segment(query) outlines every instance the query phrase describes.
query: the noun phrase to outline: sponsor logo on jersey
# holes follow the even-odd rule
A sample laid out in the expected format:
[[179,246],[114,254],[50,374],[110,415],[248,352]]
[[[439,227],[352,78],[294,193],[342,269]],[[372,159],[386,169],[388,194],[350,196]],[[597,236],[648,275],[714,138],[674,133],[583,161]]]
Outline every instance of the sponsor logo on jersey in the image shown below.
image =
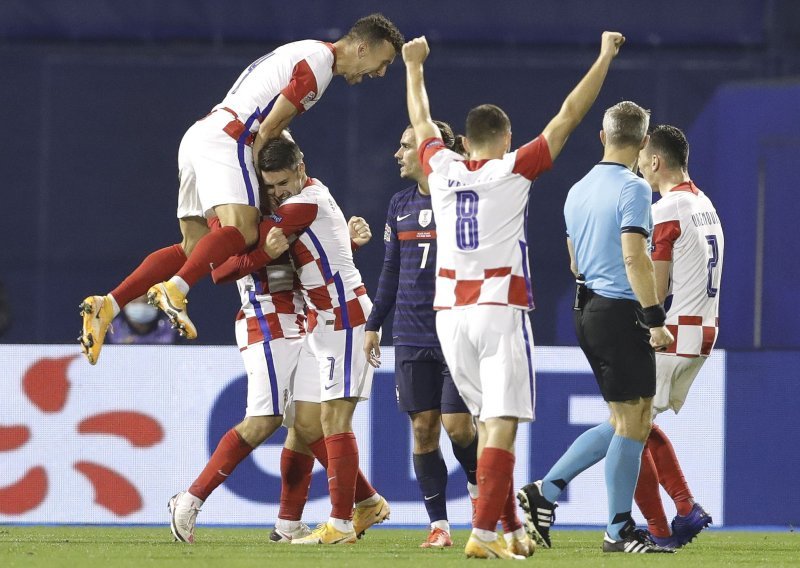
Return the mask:
[[433,218],[432,211],[431,209],[424,209],[419,212],[418,222],[421,227],[427,227],[431,222]]
[[267,217],[277,223],[283,222],[282,221],[282,217],[278,215],[274,214],[271,214]]

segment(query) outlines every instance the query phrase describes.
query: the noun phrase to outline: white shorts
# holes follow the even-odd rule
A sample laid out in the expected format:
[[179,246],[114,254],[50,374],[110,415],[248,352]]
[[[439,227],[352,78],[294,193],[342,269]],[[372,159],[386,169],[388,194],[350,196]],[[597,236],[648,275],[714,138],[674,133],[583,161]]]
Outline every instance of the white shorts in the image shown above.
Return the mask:
[[228,111],[218,110],[188,128],[181,142],[178,153],[179,187],[177,214],[178,219],[194,216],[205,217],[215,206],[227,204],[241,204],[259,207],[258,181],[253,163],[252,148],[244,142],[245,133],[238,142],[223,130],[235,119]]
[[365,338],[365,325],[363,324],[351,329],[324,331],[322,324],[306,335],[310,350],[316,358],[318,375],[318,387],[321,401],[326,401],[352,397],[366,401],[370,396],[374,371],[373,367],[367,363],[366,356],[363,349]]
[[246,416],[282,416],[291,398],[290,386],[297,367],[302,347],[305,342],[304,338],[280,338],[269,341],[248,345],[241,353],[248,378],[247,401]]
[[535,376],[533,364],[533,339],[528,312],[505,306],[479,305],[464,309],[439,311],[436,316],[436,327],[442,350],[454,382],[462,398],[473,415],[478,416],[481,421],[499,417],[516,417],[522,422],[532,421],[534,417],[535,397]]
[[288,428],[294,427],[295,409],[295,401],[320,404],[320,387],[317,361],[310,349],[306,340],[301,347],[296,367],[290,382],[289,391],[289,402],[285,408],[283,425]]
[[677,414],[684,404],[690,388],[707,358],[699,357],[690,358],[664,354],[656,353],[656,393],[653,399],[653,412],[654,416],[671,408]]

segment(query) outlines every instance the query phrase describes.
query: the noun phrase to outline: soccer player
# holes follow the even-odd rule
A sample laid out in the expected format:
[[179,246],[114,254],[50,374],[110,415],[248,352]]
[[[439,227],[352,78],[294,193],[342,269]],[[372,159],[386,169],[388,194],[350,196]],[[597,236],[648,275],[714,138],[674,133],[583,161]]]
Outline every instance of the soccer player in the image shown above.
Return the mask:
[[652,232],[651,191],[647,183],[634,173],[640,150],[647,144],[648,111],[629,101],[623,101],[605,111],[600,138],[604,148],[603,160],[570,189],[564,207],[571,269],[579,283],[573,314],[578,341],[591,366],[603,397],[610,407],[611,419],[589,430],[578,437],[543,479],[523,487],[518,493],[531,535],[547,548],[551,545],[549,534],[556,499],[570,480],[605,457],[605,476],[608,499],[608,523],[603,545],[603,552],[644,553],[675,552],[653,544],[646,532],[636,528],[631,516],[632,503],[640,466],[641,456],[651,425],[652,399],[656,390],[654,349],[665,349],[674,339],[665,325],[665,312],[657,297],[652,263],[648,254],[648,241]]
[[[651,257],[654,265],[658,300],[667,306],[666,324],[676,340],[665,352],[656,352],[656,394],[653,401],[654,416],[671,408],[677,415],[683,405],[693,382],[714,346],[718,330],[719,296],[724,250],[724,237],[721,224],[712,202],[692,181],[688,173],[689,144],[683,132],[674,126],[660,125],[651,132],[649,142],[639,154],[639,170],[654,192],[659,192],[662,198],[652,206],[654,228]],[[712,522],[711,516],[694,500],[670,441],[664,432],[654,423],[645,446],[635,499],[648,522],[648,528],[656,544],[673,548],[684,546]],[[669,527],[659,492],[659,482],[676,504],[677,514]]]
[[[270,539],[276,542],[288,542],[311,533],[300,520],[307,498],[314,458],[305,440],[317,440],[320,436],[318,372],[316,360],[305,346],[305,305],[287,249],[288,243],[284,235],[277,230],[265,238],[264,251],[276,261],[238,279],[237,284],[243,305],[235,320],[235,334],[248,376],[247,406],[244,420],[224,435],[204,469],[187,490],[178,493],[169,500],[171,530],[176,540],[194,544],[196,517],[203,504],[213,492],[253,450],[269,438],[282,424],[290,428],[281,457],[282,488],[278,518]],[[366,245],[371,235],[362,218],[353,217],[348,225],[354,246]],[[222,282],[225,278],[218,276],[215,280]]]
[[[394,25],[382,15],[374,14],[358,20],[344,37],[334,43],[306,40],[286,44],[256,60],[243,71],[223,100],[207,116],[190,127],[182,139],[178,154],[180,184],[177,214],[183,239],[181,243],[152,252],[120,285],[105,296],[89,296],[80,305],[84,325],[79,339],[83,353],[91,364],[96,364],[109,325],[125,304],[147,292],[150,302],[163,310],[186,338],[196,338],[196,330],[186,312],[186,296],[191,286],[231,256],[243,252],[258,241],[259,198],[257,178],[252,159],[267,140],[277,137],[295,116],[311,108],[323,95],[334,75],[342,75],[350,85],[360,83],[363,77],[383,77],[402,45],[403,37]],[[207,218],[219,217],[222,229],[209,233]]]
[[[395,373],[399,408],[410,416],[413,435],[413,466],[432,528],[422,548],[452,547],[447,511],[446,492],[448,473],[439,445],[442,424],[451,440],[454,454],[466,474],[471,499],[477,498],[477,433],[471,414],[458,393],[446,364],[436,333],[433,305],[436,255],[436,222],[432,213],[430,191],[418,157],[414,128],[408,127],[401,136],[400,147],[394,155],[399,164],[401,177],[415,181],[413,185],[393,195],[389,205],[384,236],[386,245],[384,262],[372,311],[367,322],[364,349],[371,364],[377,367],[380,363],[380,329],[392,307],[396,306],[393,330],[393,341],[395,348]],[[441,133],[445,145],[452,149],[455,139],[452,130],[445,122],[434,121]]]
[[478,496],[473,528],[465,550],[467,557],[517,559],[533,553],[533,544],[519,524],[508,539],[508,549],[494,531],[501,514],[517,516],[513,488],[514,442],[518,422],[533,420],[534,372],[531,357],[533,345],[528,311],[532,308],[525,223],[531,182],[550,166],[597,97],[610,65],[625,39],[617,32],[603,32],[599,58],[565,100],[562,107],[538,137],[511,153],[511,124],[505,112],[493,105],[482,105],[472,109],[466,118],[466,145],[470,160],[447,149],[436,125],[432,122],[423,74],[423,63],[430,52],[425,37],[414,39],[402,48],[407,70],[407,104],[424,172],[428,177],[434,215],[437,221],[436,316],[437,334],[454,381],[468,408],[479,420]]
[[[296,143],[285,137],[269,141],[259,155],[258,165],[263,187],[280,205],[273,215],[261,222],[260,231],[267,236],[282,232],[285,238],[293,238],[290,251],[308,309],[308,325],[307,344],[317,361],[323,438],[308,445],[320,461],[326,460],[332,510],[329,520],[306,537],[292,540],[292,544],[337,544],[354,542],[367,528],[388,518],[390,511],[387,501],[370,486],[364,493],[358,490],[358,447],[352,428],[352,416],[358,401],[368,399],[372,386],[373,368],[368,364],[363,349],[366,317],[372,306],[359,272],[353,262],[347,223],[329,190],[318,180],[307,176],[302,154]],[[270,253],[260,247],[251,253],[231,258],[218,270],[223,273],[245,275],[271,262]]]

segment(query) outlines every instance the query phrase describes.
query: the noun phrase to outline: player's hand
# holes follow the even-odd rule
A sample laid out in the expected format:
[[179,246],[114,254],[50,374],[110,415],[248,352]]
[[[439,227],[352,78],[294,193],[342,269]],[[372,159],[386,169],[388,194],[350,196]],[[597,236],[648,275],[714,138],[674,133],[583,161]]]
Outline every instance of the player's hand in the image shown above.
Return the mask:
[[278,227],[272,227],[267,235],[264,245],[264,250],[270,258],[275,259],[282,255],[289,247],[289,242],[282,229]]
[[605,31],[602,35],[601,44],[601,56],[607,55],[613,58],[617,56],[619,52],[619,48],[624,44],[625,38],[621,33]]
[[353,216],[348,222],[348,226],[351,240],[359,247],[363,246],[369,242],[372,237],[371,230],[366,220],[361,217],[357,217]]
[[666,326],[660,326],[662,327],[651,328],[650,331],[651,336],[650,341],[651,346],[657,351],[665,351],[669,345],[670,345],[675,341],[673,336]]
[[372,366],[376,368],[380,367],[381,362],[380,359],[380,333],[373,331],[366,331],[365,336],[364,349],[368,363]]
[[403,61],[407,64],[421,64],[425,61],[429,54],[430,50],[425,36],[421,36],[410,41],[404,44],[402,50]]

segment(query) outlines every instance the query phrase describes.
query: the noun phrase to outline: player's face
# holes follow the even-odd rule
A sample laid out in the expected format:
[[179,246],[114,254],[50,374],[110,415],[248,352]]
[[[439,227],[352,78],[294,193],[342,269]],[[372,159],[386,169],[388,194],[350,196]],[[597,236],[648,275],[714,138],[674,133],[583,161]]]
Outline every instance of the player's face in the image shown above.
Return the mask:
[[303,162],[297,168],[269,172],[261,171],[261,176],[263,188],[272,199],[278,204],[295,195],[299,194],[303,187],[305,170]]
[[641,176],[653,187],[653,176],[654,174],[652,166],[653,154],[647,145],[639,153],[637,164]]
[[417,152],[416,142],[413,129],[409,128],[404,131],[401,138],[399,147],[394,156],[397,160],[400,167],[400,175],[404,178],[419,181],[422,174],[422,169]]
[[345,74],[345,78],[348,83],[352,85],[360,83],[365,75],[370,78],[383,77],[396,55],[394,48],[389,42],[382,39],[380,43],[373,45],[366,43],[359,44],[358,49],[358,57],[355,71]]

